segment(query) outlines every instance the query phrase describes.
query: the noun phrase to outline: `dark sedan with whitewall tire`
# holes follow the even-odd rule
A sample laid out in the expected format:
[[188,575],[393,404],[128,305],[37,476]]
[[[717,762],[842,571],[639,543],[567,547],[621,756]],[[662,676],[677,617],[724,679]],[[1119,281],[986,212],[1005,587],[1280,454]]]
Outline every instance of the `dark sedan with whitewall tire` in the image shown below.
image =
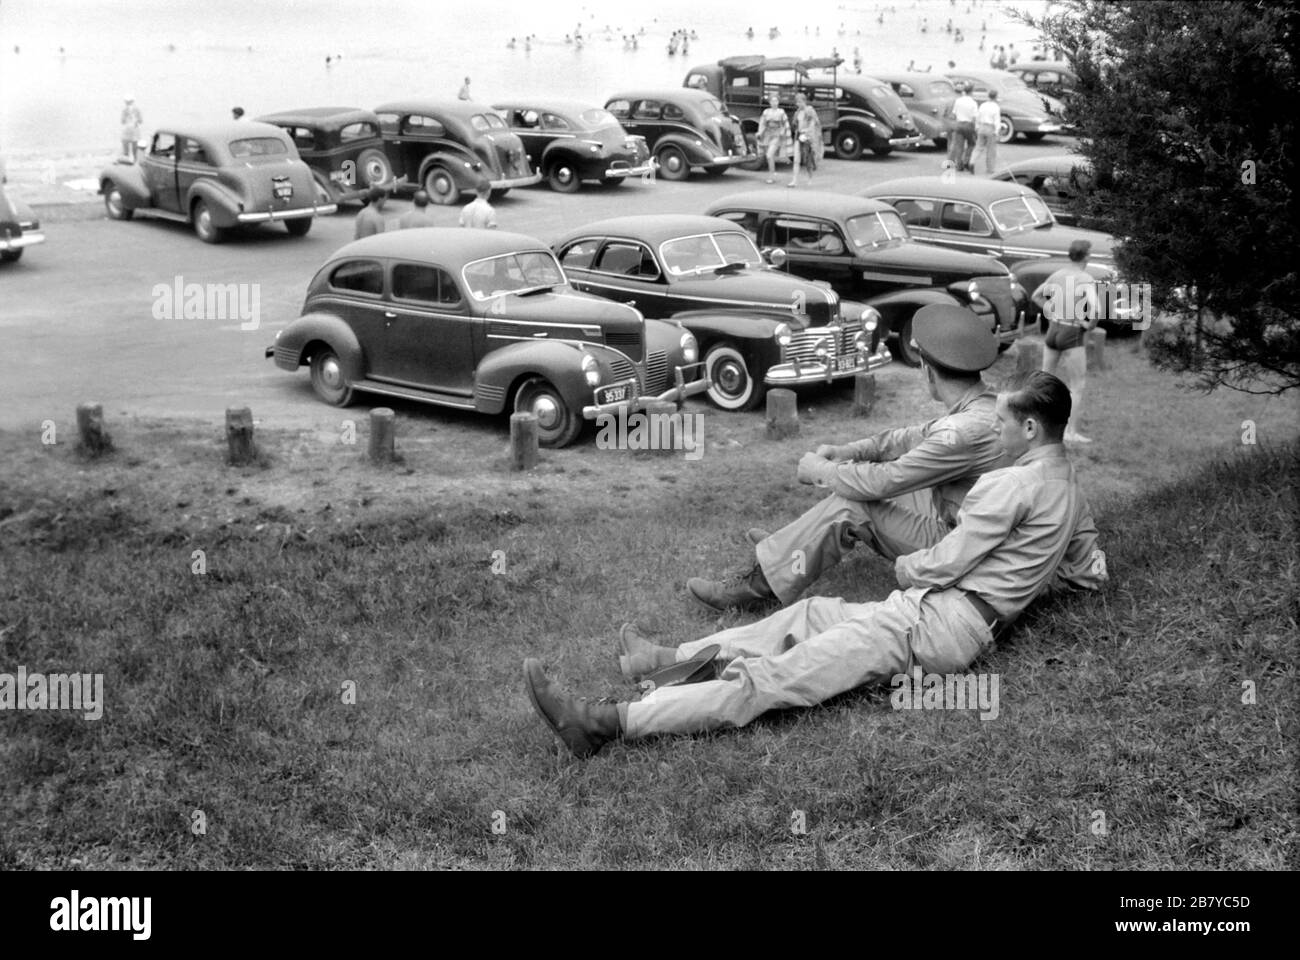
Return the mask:
[[645,319],[638,310],[573,290],[551,250],[533,237],[501,231],[423,228],[380,234],[348,244],[332,255],[311,281],[301,315],[278,333],[267,353],[282,370],[309,368],[312,388],[324,402],[346,407],[358,392],[483,413],[528,412],[537,416],[540,444],[562,448],[576,439],[585,421],[607,414],[639,410],[654,401],[680,402],[707,389],[694,336],[681,324]]
[[490,107],[464,100],[415,99],[388,103],[375,107],[388,160],[396,178],[410,190],[424,189],[434,204],[449,205],[457,203],[462,195],[472,193],[486,181],[494,201],[514,188],[532,185],[542,180],[520,139],[508,129],[502,117]]
[[732,411],[757,407],[768,388],[830,382],[877,368],[891,361],[879,313],[869,306],[842,300],[828,284],[798,279],[769,266],[744,230],[725,219],[690,215],[646,215],[607,219],[569,232],[553,245],[575,288],[630,304],[647,316],[676,320],[696,336],[710,386],[708,397],[718,406]]
[[969,309],[993,331],[1003,351],[1020,337],[1027,296],[1005,265],[991,256],[948,250],[914,240],[896,211],[886,203],[849,195],[817,191],[764,189],[733,195],[714,201],[705,212],[732,221],[747,231],[761,250],[780,250],[785,254],[781,269],[801,277],[829,283],[842,297],[864,303],[882,314],[897,358],[914,367],[921,361],[912,345],[912,318],[919,309],[934,304],[958,305]]
[[99,183],[108,217],[119,221],[144,216],[191,224],[199,239],[212,244],[224,240],[233,229],[271,222],[283,222],[291,236],[307,235],[314,217],[336,211],[335,203],[318,203],[316,182],[288,135],[279,126],[243,120],[172,127],[157,130],[140,162],[118,162],[100,172]]
[[630,135],[613,115],[604,109],[575,101],[537,98],[515,98],[497,102],[494,107],[503,116],[510,131],[519,137],[550,189],[563,193],[576,192],[584,181],[596,181],[606,186],[618,186],[627,178],[653,175],[654,165],[644,138]]
[[727,112],[719,100],[705,91],[682,88],[620,92],[607,99],[605,107],[629,133],[644,138],[658,168],[658,176],[668,180],[686,180],[694,167],[702,167],[707,174],[717,177],[736,165],[756,162],[757,158],[752,138],[747,139],[738,118]]
[[284,111],[259,117],[259,121],[283,128],[293,141],[301,158],[311,169],[318,185],[320,203],[359,201],[370,187],[391,184],[393,173],[385,152],[377,115],[367,110],[343,107],[320,107]]

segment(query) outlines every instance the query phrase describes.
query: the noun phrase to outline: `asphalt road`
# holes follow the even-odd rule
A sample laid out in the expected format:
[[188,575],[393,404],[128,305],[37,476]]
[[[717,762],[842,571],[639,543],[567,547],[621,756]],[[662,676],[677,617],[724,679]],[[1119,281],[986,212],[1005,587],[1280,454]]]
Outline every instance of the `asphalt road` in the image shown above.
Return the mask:
[[[276,368],[263,354],[277,331],[298,315],[307,283],[327,256],[353,237],[353,207],[331,217],[318,218],[306,238],[291,238],[282,225],[261,226],[220,245],[203,245],[188,227],[157,220],[108,221],[101,206],[37,212],[45,220],[47,243],[27,250],[19,263],[0,265],[0,352],[4,370],[0,401],[0,429],[36,430],[45,418],[68,424],[78,402],[102,402],[106,416],[193,417],[219,423],[227,407],[249,405],[258,419],[271,418],[282,427],[317,428],[337,420],[336,411],[313,398],[304,369],[295,376]],[[500,227],[551,240],[573,227],[609,216],[662,212],[697,213],[717,197],[765,185],[766,173],[734,170],[717,179],[698,174],[685,182],[630,182],[615,190],[587,184],[575,195],[559,195],[542,185],[513,192],[496,204]],[[172,288],[180,283],[252,284],[257,294],[257,329],[244,330],[240,319],[161,317],[157,288]],[[817,188],[852,193],[887,179],[939,172],[943,153],[926,149],[852,162],[825,159],[814,180]],[[1070,150],[1072,140],[1050,138],[1037,144],[1001,145],[1002,162]],[[459,207],[436,207],[435,216],[449,226],[455,225]],[[409,207],[406,201],[392,201],[384,213],[394,220]],[[778,169],[778,187],[788,181],[789,167]]]

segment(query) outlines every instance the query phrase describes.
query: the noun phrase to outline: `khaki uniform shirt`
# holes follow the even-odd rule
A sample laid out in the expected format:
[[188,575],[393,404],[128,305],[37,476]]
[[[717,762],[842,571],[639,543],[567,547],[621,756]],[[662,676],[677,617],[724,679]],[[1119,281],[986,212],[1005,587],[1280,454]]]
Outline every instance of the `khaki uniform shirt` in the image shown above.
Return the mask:
[[963,589],[978,594],[1006,620],[1014,620],[1039,593],[1068,588],[1099,589],[1107,579],[1104,552],[1097,548],[1097,529],[1062,444],[1051,444],[1029,450],[1011,466],[986,473],[971,488],[960,511],[957,526],[934,547],[898,557],[894,564],[898,583],[904,588]]
[[978,477],[1005,464],[995,427],[996,393],[981,381],[964,394],[945,415],[931,421],[887,431],[849,445],[855,462],[824,462],[815,478],[846,499],[867,501],[887,499],[934,487],[936,513],[950,524],[954,522],[963,501]]

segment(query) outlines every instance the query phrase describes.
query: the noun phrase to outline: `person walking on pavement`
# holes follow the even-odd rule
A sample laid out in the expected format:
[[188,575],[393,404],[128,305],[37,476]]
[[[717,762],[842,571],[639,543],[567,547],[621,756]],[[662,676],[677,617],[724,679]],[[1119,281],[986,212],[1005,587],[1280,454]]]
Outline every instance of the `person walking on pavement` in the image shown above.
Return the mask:
[[863,542],[887,560],[935,545],[953,528],[962,502],[978,477],[1002,465],[1002,452],[993,429],[995,395],[980,376],[998,358],[996,337],[968,308],[937,303],[920,309],[911,323],[931,397],[946,407],[945,415],[931,421],[897,428],[843,446],[823,445],[801,458],[796,475],[801,482],[822,482],[830,493],[791,523],[774,532],[752,527],[745,536],[754,546],[754,559],[747,569],[719,582],[691,577],[686,587],[695,600],[713,609],[756,609],[778,601],[786,606]]
[[795,137],[795,147],[793,155],[793,172],[789,186],[796,187],[801,164],[806,169],[809,183],[823,151],[823,138],[821,122],[816,110],[808,103],[806,93],[800,92],[795,95],[796,110],[794,115]]
[[771,184],[775,183],[775,171],[777,158],[786,154],[790,147],[791,142],[790,123],[785,111],[780,107],[778,94],[773,93],[769,98],[769,107],[761,113],[758,142],[761,152],[766,156],[769,175],[765,183]]
[[463,227],[492,229],[498,226],[495,215],[495,211],[488,201],[491,191],[490,184],[483,182],[478,185],[476,199],[467,204],[462,210],[459,219],[459,225]]
[[121,115],[121,132],[120,136],[123,156],[127,157],[133,162],[137,160],[138,146],[142,123],[142,115],[132,96],[128,95],[124,99],[124,105]]
[[[885,682],[914,667],[936,674],[956,674],[993,648],[996,637],[1040,595],[1074,589],[1098,591],[1109,577],[1092,515],[1061,441],[1071,411],[1068,388],[1055,376],[1036,370],[998,395],[994,421],[1000,444],[1011,464],[982,476],[966,498],[956,527],[934,546],[901,556],[895,562],[896,589],[879,602],[851,603],[839,598],[812,597],[757,622],[728,629],[673,648],[650,643],[630,623],[621,630],[619,665],[628,680],[685,662],[699,681],[657,687],[635,702],[590,701],[570,696],[546,676],[541,660],[528,657],[523,664],[525,689],[535,711],[577,758],[591,757],[610,741],[668,734],[684,735],[745,725],[769,710],[812,706],[863,685]],[[712,673],[694,669],[693,659],[715,665]]]
[[417,190],[413,197],[413,207],[398,218],[398,229],[404,229],[434,227],[438,225],[429,208],[429,194],[423,190]]
[[1070,263],[1054,272],[1031,294],[1031,298],[1043,311],[1050,323],[1044,342],[1042,370],[1060,377],[1070,391],[1073,413],[1071,425],[1064,434],[1065,442],[1088,443],[1092,440],[1080,433],[1082,403],[1086,378],[1086,336],[1099,322],[1101,312],[1095,278],[1086,270],[1092,243],[1085,240],[1074,240],[1068,252]]
[[387,198],[387,191],[377,186],[371,186],[363,197],[363,209],[357,214],[354,224],[354,239],[359,239],[384,232],[386,227],[386,221],[382,214]]
[[971,95],[969,84],[958,84],[958,96],[955,100],[952,107],[954,126],[949,146],[949,160],[959,172],[970,169],[970,158],[976,142],[976,122],[979,104]]
[[998,135],[1002,118],[1000,107],[997,102],[997,90],[989,90],[987,99],[979,105],[976,120],[976,146],[970,158],[971,173],[982,159],[985,173],[991,176],[996,171]]

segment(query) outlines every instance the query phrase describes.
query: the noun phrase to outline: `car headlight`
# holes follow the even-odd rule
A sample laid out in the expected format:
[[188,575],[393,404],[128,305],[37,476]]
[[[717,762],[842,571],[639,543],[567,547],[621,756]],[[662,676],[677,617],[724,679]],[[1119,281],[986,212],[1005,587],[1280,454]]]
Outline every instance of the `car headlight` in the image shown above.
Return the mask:
[[595,387],[600,383],[601,377],[599,366],[594,356],[590,354],[584,353],[581,362],[581,367],[588,386]]
[[862,316],[863,328],[865,332],[869,333],[873,332],[877,329],[880,318],[879,312],[873,308],[869,307],[864,310]]
[[683,330],[679,343],[685,363],[695,363],[698,359],[698,347],[696,339],[689,331]]
[[982,299],[982,297],[978,283],[973,280],[967,285],[967,291],[969,298],[973,301],[977,301]]
[[793,336],[793,332],[790,326],[783,322],[778,324],[773,333],[774,338],[778,345],[782,347],[788,347],[792,342]]

